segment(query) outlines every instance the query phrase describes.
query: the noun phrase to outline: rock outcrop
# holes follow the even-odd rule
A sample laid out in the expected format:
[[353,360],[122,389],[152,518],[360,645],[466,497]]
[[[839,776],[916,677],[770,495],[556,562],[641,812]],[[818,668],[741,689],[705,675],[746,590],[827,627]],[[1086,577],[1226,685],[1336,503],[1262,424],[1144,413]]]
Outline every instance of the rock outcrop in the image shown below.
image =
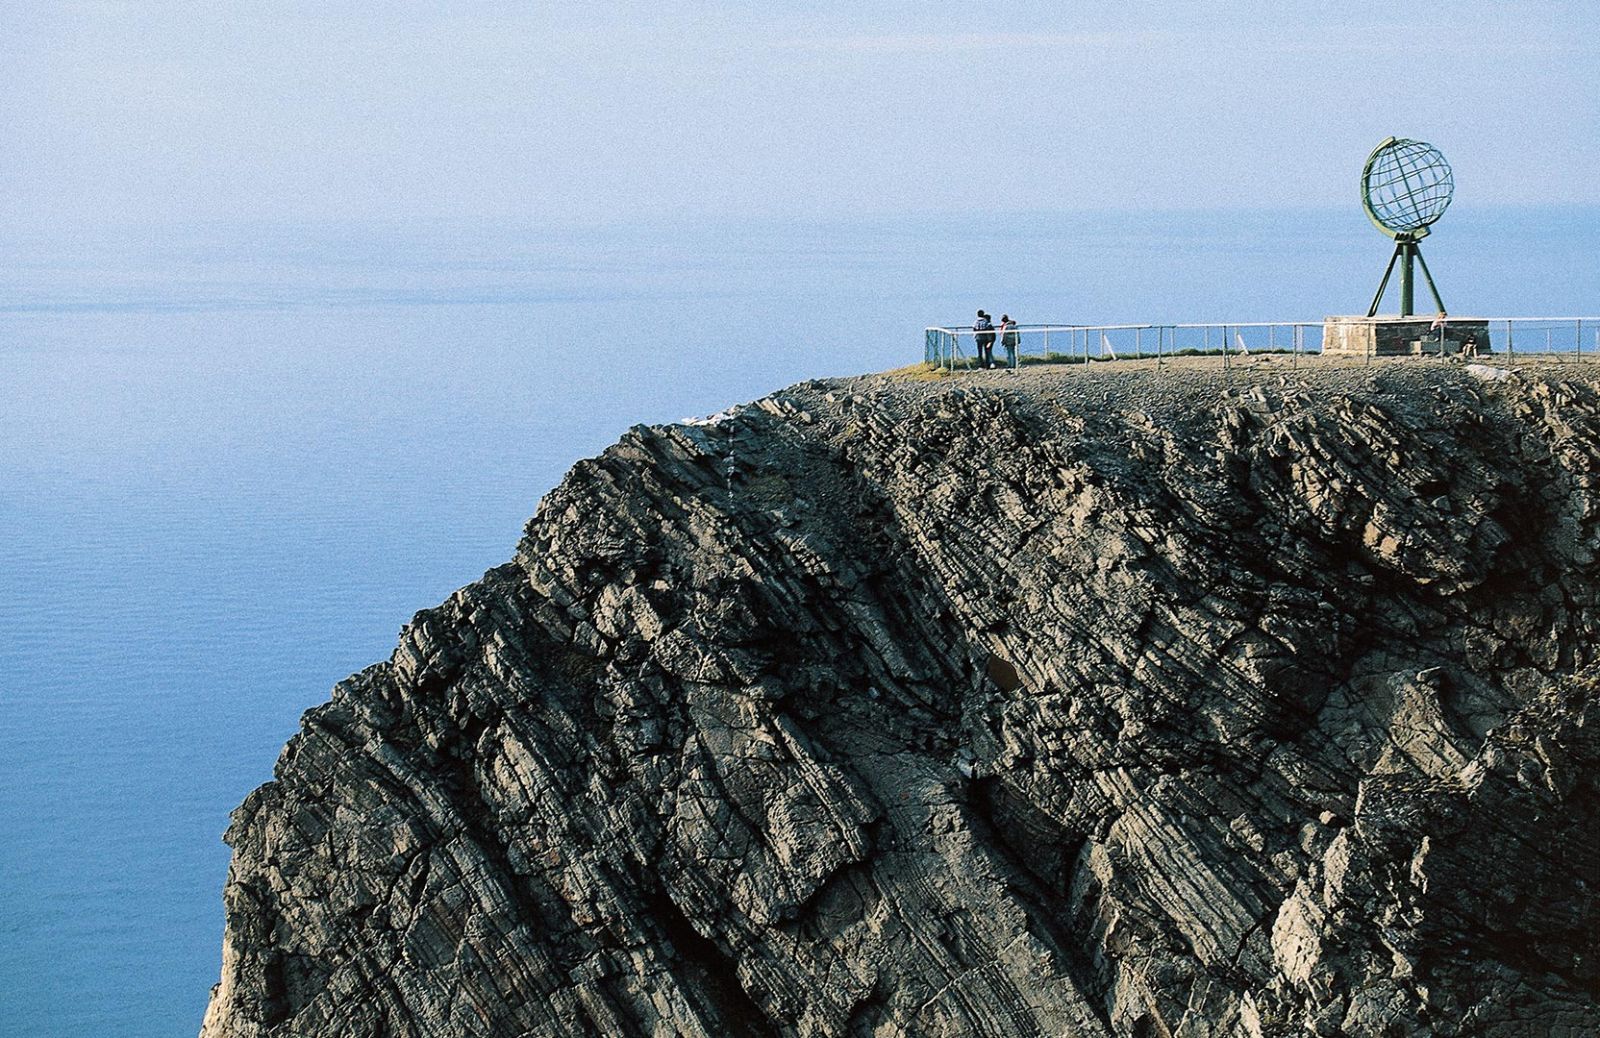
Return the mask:
[[1596,553],[1600,546],[1600,378],[1570,367],[1491,381],[1426,361],[1346,369],[1271,362],[1244,369],[1033,371],[921,383],[888,376],[804,384],[701,424],[635,429],[548,494],[510,562],[413,619],[392,658],[348,679],[304,719],[267,783],[234,812],[223,968],[203,1038],[517,1036],[857,1036],[1592,1035],[1600,1032],[1600,702]]

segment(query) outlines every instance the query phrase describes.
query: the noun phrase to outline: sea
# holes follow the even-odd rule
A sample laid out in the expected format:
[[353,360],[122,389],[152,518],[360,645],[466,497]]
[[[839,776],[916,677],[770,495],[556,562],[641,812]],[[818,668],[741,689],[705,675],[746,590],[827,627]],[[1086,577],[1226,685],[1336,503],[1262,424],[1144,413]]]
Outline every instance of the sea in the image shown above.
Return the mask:
[[[1327,313],[1364,313],[1392,246],[1350,209],[893,215],[844,219],[683,219],[562,226],[497,221],[303,226],[253,221],[165,226],[0,228],[0,1037],[145,1038],[194,1035],[219,972],[229,811],[265,780],[302,712],[324,701],[336,680],[388,655],[408,618],[510,557],[523,525],[573,462],[600,451],[630,426],[709,414],[802,380],[891,369],[921,361],[926,325],[969,325],[977,307],[1032,323],[1317,321]],[[1491,316],[1600,313],[1600,207],[1474,209],[1458,203],[1422,248],[1451,311]]]

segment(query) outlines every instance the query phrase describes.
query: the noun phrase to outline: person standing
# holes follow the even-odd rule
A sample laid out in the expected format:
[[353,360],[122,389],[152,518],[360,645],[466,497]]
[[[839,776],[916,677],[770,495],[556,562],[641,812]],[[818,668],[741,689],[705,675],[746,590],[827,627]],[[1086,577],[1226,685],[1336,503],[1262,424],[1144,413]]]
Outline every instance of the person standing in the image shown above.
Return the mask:
[[993,368],[993,348],[995,340],[994,326],[990,317],[984,310],[978,309],[977,318],[973,326],[977,357],[977,366],[981,368]]
[[1020,338],[1017,328],[1017,322],[1009,317],[1009,315],[1003,314],[1000,321],[1001,343],[1007,354],[1007,366],[1013,369],[1017,368],[1018,353]]

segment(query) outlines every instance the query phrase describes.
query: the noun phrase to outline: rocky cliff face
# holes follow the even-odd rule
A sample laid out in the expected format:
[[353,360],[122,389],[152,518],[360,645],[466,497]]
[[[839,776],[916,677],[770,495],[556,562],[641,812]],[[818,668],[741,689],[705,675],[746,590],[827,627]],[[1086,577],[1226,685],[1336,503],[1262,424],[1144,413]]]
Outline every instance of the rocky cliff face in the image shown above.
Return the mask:
[[703,425],[635,429],[599,458],[580,463],[540,507],[512,561],[413,620],[392,658],[349,679],[305,718],[275,772],[234,814],[223,970],[203,1036],[854,1036],[1591,1035],[1599,1032],[1600,734],[1596,688],[1600,406],[1595,379],[1577,368],[1490,382],[1434,364],[1292,371],[1281,362],[1233,372],[1061,371],[916,383],[885,377],[802,385]]

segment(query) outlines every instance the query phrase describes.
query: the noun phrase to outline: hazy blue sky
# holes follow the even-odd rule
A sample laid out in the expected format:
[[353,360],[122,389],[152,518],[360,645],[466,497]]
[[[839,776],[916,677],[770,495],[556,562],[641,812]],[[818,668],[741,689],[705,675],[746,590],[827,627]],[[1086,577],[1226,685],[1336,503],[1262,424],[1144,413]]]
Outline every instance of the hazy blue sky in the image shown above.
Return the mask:
[[1348,203],[1365,153],[1389,133],[1433,140],[1456,165],[1461,196],[1478,204],[1600,201],[1600,2],[1168,2],[1115,4],[882,2],[712,3],[176,2],[0,1],[0,221],[49,226],[155,220],[509,217],[537,222],[686,214],[843,215],[909,210],[988,213],[1055,208],[1241,207]]

